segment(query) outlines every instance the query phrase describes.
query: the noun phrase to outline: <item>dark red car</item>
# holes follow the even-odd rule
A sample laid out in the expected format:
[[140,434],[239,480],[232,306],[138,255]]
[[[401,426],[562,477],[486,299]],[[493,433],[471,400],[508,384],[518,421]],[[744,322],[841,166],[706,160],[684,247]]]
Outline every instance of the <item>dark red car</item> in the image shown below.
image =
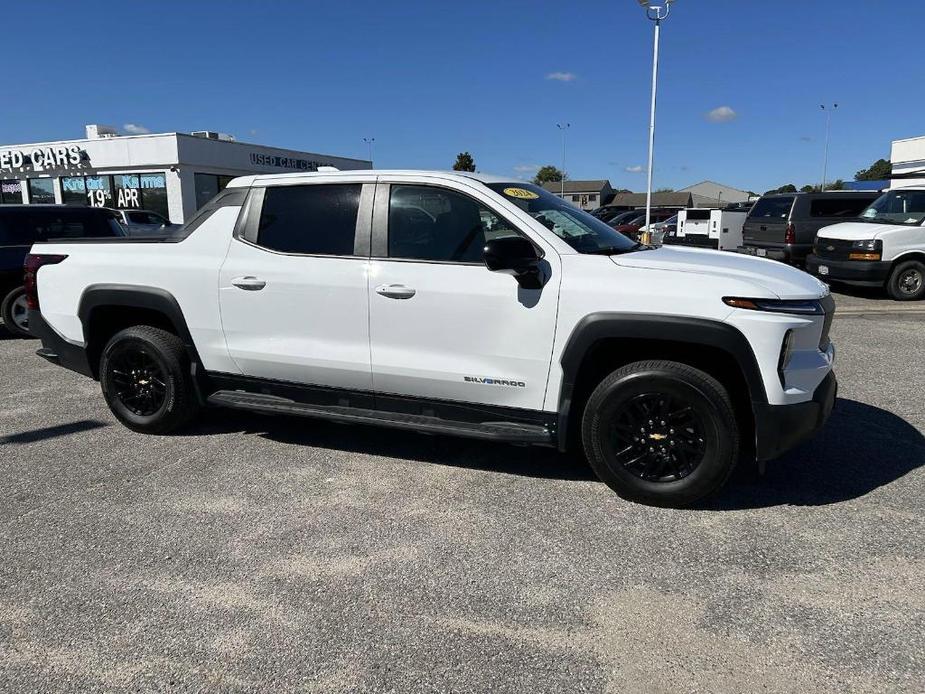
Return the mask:
[[[639,231],[645,224],[646,214],[644,209],[640,210],[636,210],[636,215],[628,218],[622,216],[616,218],[608,223],[615,229],[629,238],[635,241],[639,241]],[[669,209],[652,209],[650,213],[650,224],[662,222],[677,214],[677,210]]]

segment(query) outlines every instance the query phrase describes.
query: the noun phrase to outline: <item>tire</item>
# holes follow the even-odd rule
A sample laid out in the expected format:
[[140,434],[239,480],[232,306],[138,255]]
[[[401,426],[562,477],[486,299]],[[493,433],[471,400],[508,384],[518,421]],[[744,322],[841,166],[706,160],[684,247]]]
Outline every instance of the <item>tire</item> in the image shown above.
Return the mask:
[[7,331],[16,336],[21,337],[33,337],[28,328],[28,317],[27,308],[25,304],[25,291],[23,287],[17,287],[5,296],[0,304],[0,316]]
[[102,352],[99,372],[102,391],[108,405],[115,417],[131,430],[142,433],[159,434],[172,432],[191,422],[200,410],[190,371],[190,362],[185,346],[177,336],[163,330],[149,326],[135,326],[123,330],[112,337]]
[[910,260],[898,264],[892,271],[887,283],[887,290],[891,298],[898,301],[911,301],[925,299],[925,263],[918,260]]
[[739,430],[729,394],[717,380],[702,371],[681,363],[657,360],[632,363],[615,371],[601,381],[588,399],[582,418],[582,442],[588,461],[598,477],[623,498],[656,506],[677,507],[688,506],[714,493],[728,480],[737,462],[739,451]]

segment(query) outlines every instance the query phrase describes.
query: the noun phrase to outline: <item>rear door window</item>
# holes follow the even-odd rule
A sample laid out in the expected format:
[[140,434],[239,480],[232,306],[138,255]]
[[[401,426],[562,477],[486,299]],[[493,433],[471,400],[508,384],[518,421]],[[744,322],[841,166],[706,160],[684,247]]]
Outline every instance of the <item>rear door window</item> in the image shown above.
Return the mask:
[[768,197],[759,199],[750,212],[749,218],[758,218],[768,221],[784,221],[788,219],[795,198],[791,196],[785,196],[783,197]]
[[354,255],[354,248],[361,184],[318,184],[319,185],[272,186],[266,188],[257,234],[257,245],[272,250],[292,254],[350,256]]
[[853,197],[840,195],[836,197],[813,199],[810,204],[810,217],[843,218],[857,218],[860,214],[871,202],[871,197]]

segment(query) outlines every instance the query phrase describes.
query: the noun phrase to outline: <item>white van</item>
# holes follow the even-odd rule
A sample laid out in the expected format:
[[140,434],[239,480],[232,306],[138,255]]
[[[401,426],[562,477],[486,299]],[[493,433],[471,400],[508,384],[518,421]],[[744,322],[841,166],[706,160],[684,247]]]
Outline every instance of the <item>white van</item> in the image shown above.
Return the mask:
[[808,271],[824,280],[871,286],[884,286],[892,298],[898,300],[917,300],[925,298],[925,187],[893,189],[884,193],[862,212],[859,220],[825,227],[818,232],[813,253],[808,256],[806,266]]

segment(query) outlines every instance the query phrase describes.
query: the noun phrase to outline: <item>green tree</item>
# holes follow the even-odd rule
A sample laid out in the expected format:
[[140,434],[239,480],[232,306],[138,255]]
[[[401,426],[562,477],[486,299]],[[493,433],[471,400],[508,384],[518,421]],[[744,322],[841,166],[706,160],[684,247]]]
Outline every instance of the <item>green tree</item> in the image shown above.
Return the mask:
[[769,195],[779,193],[793,193],[797,192],[797,187],[793,184],[787,184],[776,189],[773,189],[765,192],[765,195]]
[[800,190],[800,192],[807,193],[815,192],[816,191],[816,187],[812,185],[804,185]]
[[455,171],[476,172],[476,168],[474,160],[471,154],[467,151],[458,154],[455,162],[452,169]]
[[568,177],[563,172],[553,165],[547,165],[540,168],[537,172],[533,180],[534,184],[541,185],[551,182],[559,182]]
[[882,158],[875,162],[868,168],[856,172],[855,177],[855,181],[881,180],[889,178],[892,172],[892,166],[890,161]]
[[668,187],[664,188],[660,188],[652,192],[657,193],[669,193],[674,192],[676,191],[672,188]]
[[830,183],[826,184],[826,190],[844,190],[844,181],[841,179],[837,179]]

